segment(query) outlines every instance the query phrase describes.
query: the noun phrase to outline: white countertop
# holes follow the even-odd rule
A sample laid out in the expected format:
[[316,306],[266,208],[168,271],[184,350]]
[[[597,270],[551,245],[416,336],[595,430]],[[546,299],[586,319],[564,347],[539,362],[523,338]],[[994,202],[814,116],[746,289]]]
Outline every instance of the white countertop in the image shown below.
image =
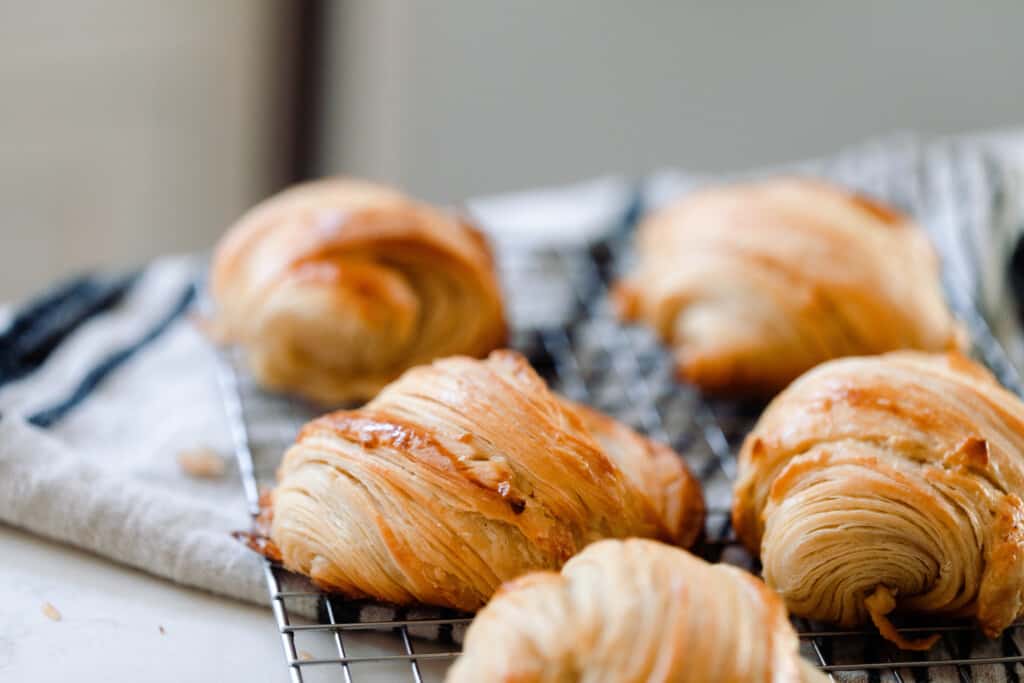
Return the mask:
[[[259,608],[189,589],[71,548],[46,541],[5,526],[0,526],[0,557],[4,565],[0,577],[0,681],[45,683],[75,681],[178,683],[185,681],[237,681],[279,683],[288,679],[282,648],[269,607]],[[48,601],[62,614],[59,622],[49,619],[41,609]]]
[[[271,609],[250,606],[199,591],[188,589],[70,548],[0,525],[0,681],[62,682],[71,679],[83,682],[149,681],[153,682],[212,681],[282,682],[289,679]],[[1009,158],[1024,162],[1024,136],[1020,130],[983,136]],[[50,603],[62,614],[58,622],[43,614],[43,604]],[[357,676],[359,682],[391,680],[391,676]],[[441,677],[444,668],[432,666],[432,679]]]
[[[190,589],[69,547],[47,541],[0,524],[0,556],[4,565],[0,580],[0,678],[2,682],[62,683],[69,681],[116,683],[145,681],[149,683],[218,682],[283,683],[289,679],[281,642],[270,607],[251,606],[198,590]],[[400,654],[402,649],[390,635],[351,632],[344,637],[350,655],[367,656]],[[408,662],[353,665],[353,683],[380,683],[413,680]],[[308,657],[336,658],[334,641],[328,633],[310,633],[296,645]],[[337,665],[322,665],[303,669],[306,683],[346,680]],[[427,660],[419,663],[423,683],[441,683],[447,667],[447,660]],[[61,614],[57,622],[43,612],[47,602]],[[431,643],[417,641],[417,652],[432,652]]]

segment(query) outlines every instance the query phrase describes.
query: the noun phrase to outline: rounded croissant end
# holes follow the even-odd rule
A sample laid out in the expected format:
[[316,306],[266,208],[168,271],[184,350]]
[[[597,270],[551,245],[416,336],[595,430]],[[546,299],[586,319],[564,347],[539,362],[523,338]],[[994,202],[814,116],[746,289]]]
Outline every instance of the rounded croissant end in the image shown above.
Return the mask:
[[[352,264],[342,268],[323,263],[308,266],[291,279],[284,281],[267,296],[255,319],[250,322],[253,338],[248,344],[250,366],[266,386],[280,390],[300,392],[317,402],[329,404],[339,395],[338,377],[350,377],[352,384],[344,393],[373,395],[387,380],[368,369],[399,365],[416,332],[421,303],[416,293],[402,277],[392,271],[369,264]],[[348,349],[341,355],[338,349]]]
[[970,523],[956,507],[933,497],[927,484],[886,465],[868,449],[853,453],[849,448],[841,455],[815,449],[791,460],[775,480],[764,513],[765,527],[761,545],[765,582],[779,592],[792,611],[808,618],[852,626],[892,612],[897,603],[882,611],[867,601],[882,586],[901,599],[899,605],[925,611],[954,612],[977,596],[964,587],[977,586],[983,562],[979,548],[963,547],[960,539],[973,534]]
[[243,217],[222,240],[214,260],[211,279],[217,310],[217,328],[225,339],[245,348],[254,374],[265,385],[331,406],[368,399],[410,367],[452,354],[483,355],[504,343],[507,331],[493,257],[483,236],[462,218],[411,200],[392,190],[350,180],[329,180],[298,186],[268,200]]
[[446,675],[446,683],[489,681],[523,682],[596,680],[632,683],[663,681],[706,683],[710,681],[775,681],[817,683],[827,678],[799,657],[797,637],[780,600],[751,574],[726,565],[712,565],[682,550],[645,539],[596,541],[570,560],[560,572],[533,572],[506,584],[477,616],[467,632],[463,653]]
[[1024,504],[1016,494],[1005,494],[999,501],[996,508],[993,533],[994,539],[986,552],[986,568],[979,594],[978,620],[986,634],[994,639],[1024,612]]
[[800,616],[852,626],[873,620],[882,635],[904,649],[925,649],[935,639],[905,639],[888,620],[896,612],[974,617],[988,636],[996,636],[1024,612],[1024,506],[1019,495],[1024,481],[1024,405],[978,365],[961,355],[902,352],[873,357],[853,358],[825,363],[794,382],[769,405],[741,450],[733,513],[734,528],[745,544],[761,556],[766,584],[778,591],[791,611]]
[[616,420],[586,406],[563,400],[563,404],[581,419],[581,424],[610,456],[622,472],[633,481],[640,490],[644,491],[651,502],[652,512],[661,529],[660,538],[682,547],[691,547],[703,531],[705,518],[705,503],[699,481],[685,466],[681,467],[679,455],[665,445],[651,441]]

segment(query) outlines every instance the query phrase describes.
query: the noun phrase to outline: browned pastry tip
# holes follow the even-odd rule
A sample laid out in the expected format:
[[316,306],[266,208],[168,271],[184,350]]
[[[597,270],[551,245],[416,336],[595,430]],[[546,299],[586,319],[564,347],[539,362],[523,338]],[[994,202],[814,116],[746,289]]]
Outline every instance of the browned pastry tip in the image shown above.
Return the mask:
[[791,611],[800,616],[852,626],[872,620],[886,638],[907,649],[929,648],[936,639],[909,640],[893,627],[888,617],[896,612],[974,617],[988,636],[995,637],[1024,612],[1024,403],[1003,388],[987,370],[959,353],[932,354],[907,351],[827,362],[799,378],[770,404],[741,448],[732,519],[738,536],[762,561],[766,583],[779,592]]
[[755,577],[733,566],[709,564],[685,551],[650,540],[630,539],[597,541],[569,561],[560,572],[532,572],[502,586],[487,606],[479,613],[467,632],[462,655],[448,672],[446,683],[489,681],[512,683],[572,682],[609,683],[646,683],[653,680],[683,683],[817,683],[828,679],[799,657],[798,640],[781,601]]
[[616,312],[622,320],[630,322],[636,320],[640,314],[640,294],[637,287],[627,280],[620,280],[613,285],[610,292],[612,303]]
[[241,218],[218,244],[211,273],[211,288],[217,311],[211,328],[218,339],[243,346],[254,375],[268,388],[301,395],[326,406],[367,399],[409,367],[455,353],[481,356],[505,343],[507,331],[493,257],[484,237],[468,220],[406,197],[395,190],[352,179],[328,179],[296,186],[264,201]]
[[643,536],[685,545],[694,542],[703,525],[704,506],[699,484],[677,454],[603,415],[554,395],[519,353],[496,350],[484,361],[455,356],[411,369],[361,409],[330,413],[307,424],[283,459],[272,499],[269,538],[287,568],[311,577],[319,587],[355,598],[367,597],[395,604],[431,604],[472,611],[483,605],[501,583],[532,569],[556,569],[590,542],[607,537]]
[[771,396],[805,371],[828,359],[906,349],[937,351],[963,348],[965,336],[942,300],[937,257],[923,232],[904,214],[873,199],[819,180],[787,177],[699,190],[648,216],[639,227],[636,242],[638,266],[613,288],[613,298],[623,320],[647,323],[673,351],[680,377],[708,392],[730,396]]

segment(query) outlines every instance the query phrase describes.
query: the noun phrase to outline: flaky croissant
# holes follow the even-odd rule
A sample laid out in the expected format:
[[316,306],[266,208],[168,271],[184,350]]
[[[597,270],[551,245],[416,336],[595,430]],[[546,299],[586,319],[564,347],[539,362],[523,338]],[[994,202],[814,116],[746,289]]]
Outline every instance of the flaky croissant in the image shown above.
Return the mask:
[[730,565],[712,565],[683,550],[652,541],[633,539],[597,541],[571,560],[559,572],[533,572],[503,586],[472,623],[467,633],[462,655],[448,672],[446,683],[502,682],[507,683],[796,683],[828,680],[798,656],[798,640],[780,600],[755,577]]
[[264,385],[332,405],[369,398],[411,366],[452,354],[481,356],[504,343],[506,332],[500,293],[491,255],[481,234],[458,218],[408,198],[394,190],[354,180],[332,179],[296,186],[261,203],[240,219],[219,244],[212,267],[212,293],[217,306],[214,333],[245,348],[254,374]]
[[473,611],[485,603],[501,583],[532,569],[557,568],[591,541],[606,537],[647,536],[683,545],[691,545],[702,527],[703,499],[697,482],[674,451],[643,438],[612,419],[554,395],[519,353],[499,350],[483,361],[458,356],[411,369],[360,410],[335,412],[308,423],[282,461],[268,511],[270,541],[264,549],[290,569],[308,575],[319,587],[355,598],[367,597],[396,604],[428,604]]
[[817,180],[786,178],[697,191],[644,220],[637,235],[638,267],[614,291],[622,317],[646,322],[673,348],[680,377],[714,394],[770,396],[811,367],[833,358],[903,349],[942,351],[960,347],[962,335],[942,299],[936,256],[924,233],[903,216],[870,199]]
[[762,558],[766,583],[780,594],[793,614],[850,626],[872,618],[884,636],[905,648],[926,649],[935,639],[905,640],[886,619],[892,610],[975,617],[987,635],[995,637],[1024,611],[1024,404],[998,384],[987,371],[961,355],[899,352],[876,357],[843,359],[823,364],[796,381],[773,401],[743,445],[732,518],[740,539]]

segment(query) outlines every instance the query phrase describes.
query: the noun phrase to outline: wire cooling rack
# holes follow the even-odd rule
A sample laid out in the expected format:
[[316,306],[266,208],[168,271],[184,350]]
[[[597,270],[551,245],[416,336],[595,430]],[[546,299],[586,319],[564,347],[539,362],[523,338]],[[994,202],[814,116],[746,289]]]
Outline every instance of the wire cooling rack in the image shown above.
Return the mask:
[[[759,404],[710,399],[674,380],[671,360],[647,330],[618,323],[607,297],[609,284],[628,264],[628,229],[586,248],[503,254],[502,267],[515,318],[535,321],[514,331],[512,346],[522,351],[556,391],[607,412],[681,453],[702,482],[709,507],[704,539],[694,551],[709,560],[729,562],[758,572],[759,566],[734,539],[728,514],[731,484],[736,472],[735,452],[763,406]],[[458,648],[471,616],[438,609],[403,609],[342,599],[319,592],[305,580],[268,561],[265,565],[266,583],[292,682],[441,681]],[[839,681],[1020,681],[1024,675],[1024,624],[1010,626],[999,640],[987,640],[969,623],[946,620],[899,624],[905,634],[941,633],[940,643],[926,653],[901,652],[870,629],[844,630],[795,618],[803,655]],[[242,369],[233,351],[222,353],[221,380],[243,482],[252,514],[258,514],[260,487],[271,484],[281,454],[316,411],[300,402],[262,392]],[[989,203],[993,189],[984,167],[945,157],[942,173],[921,175],[909,191],[897,192],[861,161],[860,175],[847,167],[813,169],[875,193],[927,220],[952,220],[966,234],[969,222],[990,218],[963,198],[970,190]],[[990,367],[1005,385],[1020,394],[1020,378],[974,302],[971,286],[961,276],[946,279],[950,304],[969,328],[976,356]],[[951,179],[962,201],[953,201],[925,183]],[[636,206],[624,222],[632,226],[639,211]]]

